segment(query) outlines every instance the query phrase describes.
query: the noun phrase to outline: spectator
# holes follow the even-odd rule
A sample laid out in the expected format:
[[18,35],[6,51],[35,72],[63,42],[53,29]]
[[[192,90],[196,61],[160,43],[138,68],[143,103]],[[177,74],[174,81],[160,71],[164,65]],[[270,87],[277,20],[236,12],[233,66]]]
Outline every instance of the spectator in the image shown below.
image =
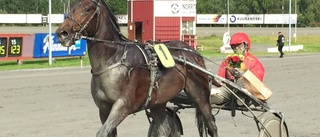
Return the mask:
[[280,51],[280,56],[278,57],[283,58],[284,54],[282,50],[284,45],[285,39],[285,38],[281,32],[278,32],[278,37],[277,44],[279,53]]

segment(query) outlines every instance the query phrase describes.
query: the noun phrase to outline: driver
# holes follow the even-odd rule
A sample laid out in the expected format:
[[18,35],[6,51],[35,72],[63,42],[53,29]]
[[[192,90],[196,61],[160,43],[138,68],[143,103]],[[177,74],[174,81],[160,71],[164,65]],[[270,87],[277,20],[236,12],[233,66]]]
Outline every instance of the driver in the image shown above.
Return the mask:
[[[236,68],[230,67],[230,63],[228,58],[221,63],[218,72],[218,76],[228,79],[228,80],[236,82],[237,78],[239,78],[246,70],[250,70],[260,81],[263,81],[265,72],[264,66],[262,64],[256,57],[249,53],[249,49],[251,48],[251,43],[249,38],[247,34],[242,32],[238,32],[240,33],[236,33],[231,37],[230,44],[232,49],[235,55],[243,57],[241,64],[239,68]],[[211,91],[211,95],[215,95],[214,96],[219,98],[220,99],[214,98],[211,99],[211,103],[216,104],[221,104],[229,100],[230,99],[230,95],[229,94],[228,96],[226,92],[223,92],[224,89],[225,88],[220,86],[222,85],[213,79],[212,84],[216,86],[216,87],[220,87],[217,91],[217,88],[213,88]]]

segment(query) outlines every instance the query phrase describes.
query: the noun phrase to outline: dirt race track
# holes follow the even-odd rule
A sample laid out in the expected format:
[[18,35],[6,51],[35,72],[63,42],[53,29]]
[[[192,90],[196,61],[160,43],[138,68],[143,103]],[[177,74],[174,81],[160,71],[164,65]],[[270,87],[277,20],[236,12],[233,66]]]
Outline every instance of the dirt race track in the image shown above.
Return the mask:
[[[90,80],[91,76],[89,67],[82,68],[78,67],[74,68],[64,68],[37,70],[9,71],[0,71],[0,137],[93,137],[101,126],[98,114],[98,110],[91,97],[90,90]],[[275,57],[259,57],[265,66],[266,70],[265,78],[264,82],[274,93],[268,102],[274,110],[282,111],[285,115],[285,119],[289,128],[290,137],[320,137],[320,122],[319,118],[320,110],[320,86],[318,87],[320,79],[320,65],[319,61],[320,55],[316,55],[289,55],[282,59]],[[254,120],[244,116],[238,111],[236,117],[232,118],[229,111],[221,111],[216,117],[220,137],[255,137],[258,135]],[[118,137],[130,136],[135,137],[146,137],[149,125],[144,110],[126,118],[121,124],[118,129]],[[182,121],[184,132],[184,137],[194,137],[198,136],[195,122],[193,109],[184,109],[179,115]],[[231,28],[231,31],[244,31],[251,35],[275,35],[279,31],[287,32],[288,28],[262,28],[263,31],[250,28]],[[49,28],[26,28],[12,27],[10,28],[0,27],[0,33],[47,33]],[[226,28],[201,28],[197,30],[199,36],[212,35],[221,35],[225,32]],[[309,28],[298,28],[298,38],[302,35],[320,35],[319,29]],[[219,67],[212,63],[207,63],[208,67],[215,73]],[[222,59],[213,59],[214,62],[219,63]],[[121,28],[125,35],[126,28]]]
[[[91,97],[90,90],[90,68],[86,67],[82,69],[77,68],[64,68],[37,70],[7,71],[0,71],[0,137],[93,137],[101,126],[98,115],[98,110]],[[274,93],[268,102],[272,109],[282,111],[285,115],[285,119],[289,128],[290,137],[320,137],[320,122],[319,118],[320,110],[320,88],[319,84],[320,78],[320,65],[319,61],[320,55],[317,55],[289,55],[284,58],[270,57],[259,57],[265,66],[266,70],[265,83]],[[254,120],[244,116],[238,111],[236,117],[232,118],[229,111],[221,111],[217,116],[217,123],[220,137],[257,137],[257,131]],[[128,136],[137,137],[143,137],[147,136],[148,128],[148,122],[144,110],[126,118],[118,128],[118,137],[124,137]],[[195,124],[194,113],[194,109],[184,109],[179,115],[182,121],[185,133],[183,137],[194,137],[198,136]],[[218,67],[212,63],[208,63],[209,68],[215,72]],[[222,59],[213,59],[217,64]]]

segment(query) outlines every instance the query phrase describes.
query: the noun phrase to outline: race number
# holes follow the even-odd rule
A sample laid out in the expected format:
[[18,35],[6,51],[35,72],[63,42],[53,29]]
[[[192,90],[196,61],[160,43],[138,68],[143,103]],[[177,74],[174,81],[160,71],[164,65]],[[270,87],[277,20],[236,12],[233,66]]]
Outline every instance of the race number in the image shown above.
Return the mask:
[[8,55],[10,57],[16,57],[21,56],[22,48],[22,37],[13,38],[13,37],[9,39]]
[[5,57],[6,57],[7,45],[7,38],[3,37],[0,37],[0,58]]
[[154,49],[158,56],[160,60],[160,61],[164,67],[169,68],[173,67],[175,64],[175,62],[172,56],[167,47],[163,44],[156,44],[154,47]]

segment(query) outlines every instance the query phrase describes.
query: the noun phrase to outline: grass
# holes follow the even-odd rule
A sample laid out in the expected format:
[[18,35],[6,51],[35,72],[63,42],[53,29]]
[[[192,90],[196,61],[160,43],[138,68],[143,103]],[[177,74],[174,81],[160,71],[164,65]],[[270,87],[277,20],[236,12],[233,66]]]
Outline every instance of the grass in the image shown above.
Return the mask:
[[[25,69],[48,68],[61,67],[80,66],[80,61],[79,57],[67,57],[69,58],[63,57],[65,58],[55,58],[55,61],[53,61],[52,65],[49,65],[47,58],[39,59],[28,60],[24,60],[22,65],[17,65],[17,61],[0,61],[0,70],[12,70]],[[198,39],[204,47],[204,51],[199,51],[203,56],[208,57],[225,57],[227,54],[220,54],[220,48],[222,45],[222,36],[211,36],[209,37],[198,37]],[[292,41],[292,45],[304,45],[304,49],[300,51],[287,53],[285,54],[291,54],[316,53],[320,53],[320,36],[300,36],[296,43]],[[252,46],[262,46],[266,45],[271,46],[275,46],[276,42],[276,38],[272,36],[252,36],[251,39]],[[252,53],[257,56],[264,55],[274,55],[279,53],[256,52]],[[90,65],[89,59],[86,55],[82,60],[84,66]]]
[[[205,50],[204,51],[200,51],[201,54],[207,57],[221,57],[225,56],[225,54],[221,54],[220,51],[220,47],[223,45],[222,40],[223,38],[220,36],[212,36],[208,37],[199,37],[198,39],[202,45],[203,45]],[[300,51],[287,53],[285,54],[290,54],[311,53],[320,53],[320,37],[318,36],[300,36],[296,43],[292,37],[292,41],[291,45],[304,45],[304,49]],[[262,46],[275,47],[277,38],[273,36],[254,36],[250,37],[252,45],[253,46]],[[270,55],[279,54],[277,53],[257,52],[252,52],[253,54],[258,56],[261,55]],[[288,43],[286,43],[285,46],[288,46]]]
[[[35,59],[31,60],[24,60],[22,65],[18,65],[17,61],[9,60],[11,61],[0,61],[0,70],[10,70],[29,69],[35,69],[48,68],[65,67],[76,66],[80,66],[81,64],[81,59],[78,57],[71,57],[65,58],[55,58],[51,65],[49,65],[49,63],[48,58]],[[83,66],[87,66],[91,64],[90,63],[88,57],[84,57],[83,59],[82,57],[82,62]]]

